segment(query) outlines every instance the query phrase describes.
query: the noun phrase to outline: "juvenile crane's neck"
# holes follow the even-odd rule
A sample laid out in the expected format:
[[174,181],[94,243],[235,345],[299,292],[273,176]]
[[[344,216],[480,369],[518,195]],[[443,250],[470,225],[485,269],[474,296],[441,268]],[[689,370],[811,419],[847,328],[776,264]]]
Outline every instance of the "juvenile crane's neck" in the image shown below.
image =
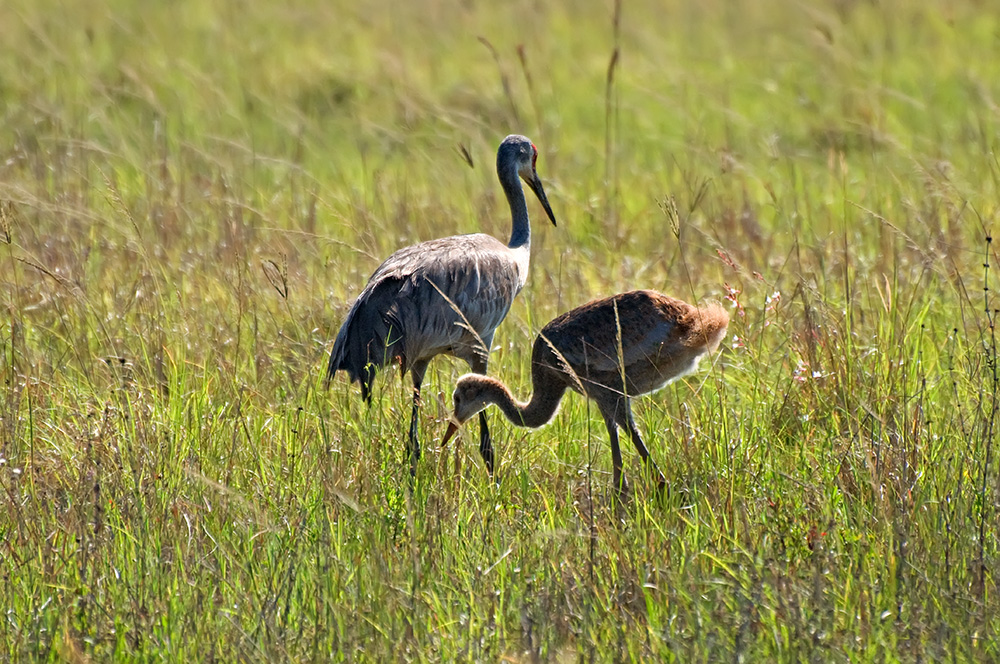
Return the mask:
[[480,387],[485,401],[497,405],[511,423],[517,426],[536,428],[548,423],[552,418],[557,410],[566,388],[561,385],[552,385],[550,389],[539,389],[539,386],[533,386],[534,391],[530,400],[526,403],[517,401],[508,388],[501,381],[485,376],[481,376],[476,381]]
[[522,185],[518,176],[516,166],[512,163],[498,165],[498,175],[510,207],[512,218],[512,228],[510,240],[508,244],[509,248],[530,248],[530,227],[527,207]]

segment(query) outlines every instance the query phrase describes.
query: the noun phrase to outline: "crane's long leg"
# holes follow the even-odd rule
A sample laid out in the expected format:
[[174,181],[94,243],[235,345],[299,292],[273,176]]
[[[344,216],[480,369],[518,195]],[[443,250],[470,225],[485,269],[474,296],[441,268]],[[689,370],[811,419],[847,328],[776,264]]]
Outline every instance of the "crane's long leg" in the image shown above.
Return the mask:
[[620,496],[628,491],[628,484],[623,473],[623,465],[621,452],[619,442],[618,427],[614,414],[602,412],[608,432],[610,441],[613,465],[613,488]]
[[492,476],[494,473],[494,452],[491,438],[485,413],[481,411],[479,415],[480,425],[480,452],[488,472]]
[[648,470],[657,477],[658,488],[662,490],[666,485],[666,478],[652,459],[650,454],[643,441],[637,427],[633,417],[630,400],[626,399],[624,403],[623,413],[624,417],[620,419],[621,426],[627,430],[632,441]]
[[[479,450],[487,470],[491,478],[494,474],[494,450],[485,412],[484,410],[479,413],[480,433],[480,443]],[[477,356],[474,360],[469,362],[470,366],[475,373],[487,375],[488,358]],[[488,349],[491,342],[484,339]]]
[[421,453],[418,435],[418,428],[421,386],[423,381],[427,366],[427,362],[421,362],[414,365],[411,370],[413,383],[413,402],[407,449],[408,456],[410,463],[410,471],[411,477],[416,476],[417,463],[420,457]]

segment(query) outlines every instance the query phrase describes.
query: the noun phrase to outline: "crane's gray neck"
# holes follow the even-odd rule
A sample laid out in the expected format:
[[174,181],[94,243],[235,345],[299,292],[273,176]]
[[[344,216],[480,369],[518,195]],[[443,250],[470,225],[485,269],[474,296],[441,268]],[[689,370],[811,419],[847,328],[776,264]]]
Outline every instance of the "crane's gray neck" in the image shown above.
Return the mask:
[[508,244],[509,248],[530,247],[530,227],[527,206],[521,182],[519,178],[515,161],[509,161],[498,165],[498,176],[507,198],[511,210],[512,220],[512,228],[510,240]]
[[552,418],[557,410],[562,397],[566,389],[564,385],[553,384],[551,389],[542,389],[537,385],[533,386],[534,391],[529,402],[523,403],[516,400],[504,384],[495,379],[483,377],[482,383],[483,395],[487,402],[496,404],[510,422],[517,426],[536,428],[548,423]]

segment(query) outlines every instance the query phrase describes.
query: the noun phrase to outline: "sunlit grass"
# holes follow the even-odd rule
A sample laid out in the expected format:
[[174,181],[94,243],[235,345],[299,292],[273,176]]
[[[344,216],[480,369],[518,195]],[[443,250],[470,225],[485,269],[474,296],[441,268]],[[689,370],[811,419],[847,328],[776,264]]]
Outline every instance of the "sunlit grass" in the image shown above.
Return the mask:
[[[0,5],[0,283],[0,332],[1,644],[10,660],[347,660],[990,661],[997,658],[998,396],[994,228],[998,196],[999,21],[976,3],[623,2],[617,42],[612,8],[578,3],[299,3],[184,2],[150,6],[123,0]],[[632,288],[655,288],[686,300],[717,299],[731,308],[731,329],[714,364],[634,406],[637,421],[672,490],[660,499],[631,448],[624,455],[634,494],[623,506],[612,501],[607,434],[594,405],[570,395],[550,426],[534,432],[511,427],[493,412],[500,482],[489,481],[469,434],[440,449],[452,384],[465,367],[439,358],[427,374],[421,430],[426,452],[410,491],[404,458],[410,394],[392,371],[377,381],[372,409],[342,375],[324,392],[325,353],[349,305],[380,260],[404,244],[460,232],[509,233],[508,213],[493,168],[497,143],[511,131],[531,136],[559,227],[535,223],[530,281],[497,333],[490,370],[527,396],[531,341],[548,319],[589,299]]]

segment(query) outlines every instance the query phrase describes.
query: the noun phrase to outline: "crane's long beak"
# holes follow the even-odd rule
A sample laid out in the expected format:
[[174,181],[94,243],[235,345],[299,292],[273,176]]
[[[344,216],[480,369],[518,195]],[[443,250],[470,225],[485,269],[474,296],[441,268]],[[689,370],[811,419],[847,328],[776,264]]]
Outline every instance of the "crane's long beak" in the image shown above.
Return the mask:
[[442,447],[445,447],[454,434],[459,430],[459,424],[453,418],[449,423],[449,424],[441,444]]
[[556,226],[556,220],[548,201],[541,182],[536,172],[532,172],[531,177],[525,179],[526,182],[538,198],[554,226]]

